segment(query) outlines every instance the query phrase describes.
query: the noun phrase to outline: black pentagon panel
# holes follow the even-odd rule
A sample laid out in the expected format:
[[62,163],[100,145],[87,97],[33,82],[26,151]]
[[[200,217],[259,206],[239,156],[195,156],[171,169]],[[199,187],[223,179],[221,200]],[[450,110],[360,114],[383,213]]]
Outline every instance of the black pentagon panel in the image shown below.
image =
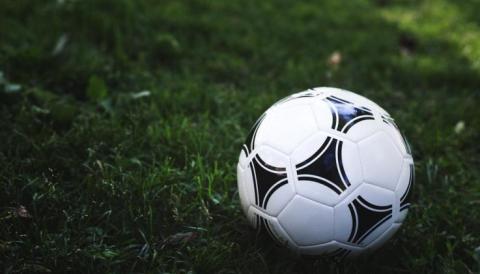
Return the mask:
[[402,211],[408,208],[409,208],[410,204],[411,194],[414,182],[415,181],[414,166],[413,164],[410,164],[410,175],[409,182],[407,188],[405,192],[401,197],[400,200],[400,211]]
[[392,217],[392,206],[381,206],[375,205],[369,202],[360,195],[348,205],[352,218],[352,229],[348,241],[352,243],[359,244],[378,227]]
[[264,113],[255,123],[251,130],[250,131],[245,143],[242,147],[242,149],[245,153],[247,156],[254,150],[254,146],[256,135],[261,123],[265,117],[266,115],[266,113]]
[[353,126],[358,123],[365,120],[375,120],[372,111],[366,107],[356,106],[352,103],[348,101],[342,99],[335,96],[329,96],[324,99],[330,103],[332,114],[332,129],[345,133]]
[[255,186],[255,204],[263,208],[266,208],[268,201],[273,193],[280,187],[288,182],[287,178],[286,167],[276,167],[269,165],[262,160],[257,154],[252,160],[250,164],[253,179]]
[[338,194],[344,191],[350,184],[345,172],[341,158],[343,142],[328,136],[327,138],[317,151],[310,157],[301,163],[296,165],[298,180],[301,181],[313,181],[326,186]]

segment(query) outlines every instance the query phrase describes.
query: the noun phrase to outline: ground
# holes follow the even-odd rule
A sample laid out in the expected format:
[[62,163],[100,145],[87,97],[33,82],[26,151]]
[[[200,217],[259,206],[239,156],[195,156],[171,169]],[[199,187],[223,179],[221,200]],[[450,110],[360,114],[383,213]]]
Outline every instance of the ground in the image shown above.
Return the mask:
[[[480,171],[480,38],[479,1],[430,0],[418,1],[362,0],[340,1],[244,1],[64,0],[13,1],[1,0],[0,5],[0,210],[0,268],[6,273],[57,272],[105,273],[114,272],[225,273],[359,273],[472,273],[480,271]],[[236,185],[236,164],[242,143],[256,118],[270,105],[284,96],[315,86],[334,86],[355,91],[373,99],[390,112],[409,140],[414,153],[416,173],[412,208],[404,226],[388,244],[370,257],[338,263],[327,260],[299,258],[273,245],[249,227],[240,209]]]

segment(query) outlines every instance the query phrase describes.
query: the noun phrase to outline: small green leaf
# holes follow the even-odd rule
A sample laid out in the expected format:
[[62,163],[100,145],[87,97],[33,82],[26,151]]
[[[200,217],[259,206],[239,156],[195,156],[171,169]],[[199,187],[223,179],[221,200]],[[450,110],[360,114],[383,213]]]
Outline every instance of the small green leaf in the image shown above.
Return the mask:
[[99,78],[99,77],[94,75],[90,77],[87,89],[86,94],[89,100],[96,102],[100,102],[108,96],[108,90],[106,85],[103,79]]

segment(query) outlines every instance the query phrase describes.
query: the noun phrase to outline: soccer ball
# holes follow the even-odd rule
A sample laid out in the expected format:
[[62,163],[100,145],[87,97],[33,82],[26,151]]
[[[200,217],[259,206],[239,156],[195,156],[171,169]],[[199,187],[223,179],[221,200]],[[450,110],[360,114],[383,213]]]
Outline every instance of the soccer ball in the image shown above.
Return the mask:
[[241,151],[237,168],[237,178],[241,206],[249,221],[254,227],[266,231],[277,243],[288,247],[300,254],[313,255],[327,255],[339,257],[353,256],[377,248],[386,242],[399,229],[407,214],[410,203],[410,195],[414,179],[413,159],[408,145],[391,117],[383,108],[366,98],[351,92],[339,89],[321,87],[294,94],[281,100],[268,109],[255,123]]

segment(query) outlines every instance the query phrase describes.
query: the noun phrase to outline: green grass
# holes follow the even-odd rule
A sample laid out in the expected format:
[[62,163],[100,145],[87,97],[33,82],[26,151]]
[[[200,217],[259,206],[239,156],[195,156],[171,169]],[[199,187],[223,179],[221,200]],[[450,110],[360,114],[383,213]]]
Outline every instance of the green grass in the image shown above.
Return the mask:
[[[100,273],[110,272],[231,273],[344,273],[476,273],[480,272],[480,225],[480,47],[479,1],[430,0],[418,1],[264,1],[76,0],[0,1],[0,141],[0,271],[7,273],[57,272]],[[255,119],[270,105],[282,97],[314,86],[335,86],[356,91],[374,100],[391,112],[413,146],[417,181],[414,187],[414,204],[403,227],[393,240],[371,257],[337,265],[333,262],[299,258],[274,246],[250,229],[240,210],[236,186],[235,166],[242,142]],[[338,67],[331,67],[326,60],[336,50],[344,57]]]

